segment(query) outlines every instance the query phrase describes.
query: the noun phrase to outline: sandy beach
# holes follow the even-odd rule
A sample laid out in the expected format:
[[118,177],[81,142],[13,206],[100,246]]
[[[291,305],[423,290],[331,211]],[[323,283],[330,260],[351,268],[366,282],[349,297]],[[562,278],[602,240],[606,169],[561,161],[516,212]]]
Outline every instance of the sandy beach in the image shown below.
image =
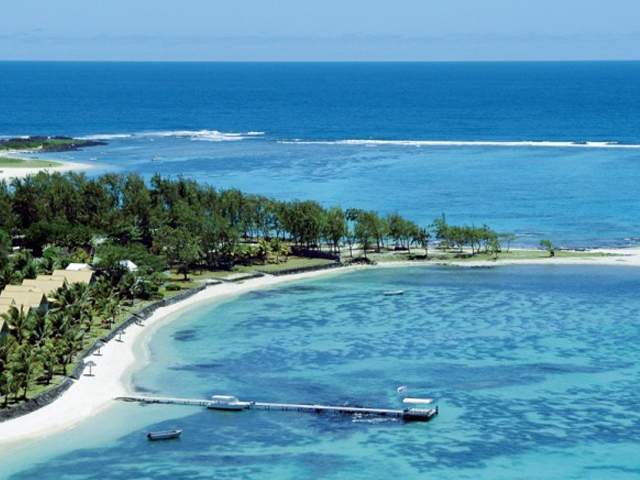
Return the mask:
[[[115,397],[133,393],[130,385],[132,373],[149,361],[146,346],[158,328],[175,317],[176,313],[209,302],[257,289],[319,276],[338,274],[356,269],[385,268],[428,265],[416,262],[387,262],[374,267],[362,266],[317,271],[278,277],[265,276],[236,283],[225,283],[212,286],[179,303],[159,309],[141,325],[130,325],[122,337],[122,342],[115,339],[107,343],[101,350],[101,354],[90,357],[97,364],[92,369],[92,376],[87,375],[88,371],[78,380],[56,401],[30,414],[0,423],[0,448],[5,449],[19,446],[28,441],[54,434],[69,428],[109,406]],[[567,258],[544,257],[516,262],[507,260],[455,263],[463,267],[492,266],[511,264],[536,264],[617,265],[640,266],[640,248],[615,250],[598,250],[603,253],[609,253],[616,256],[599,257]]]
[[[41,171],[44,171],[49,173],[58,172],[78,171],[93,168],[93,165],[81,163],[67,162],[56,160],[51,160],[51,161],[61,165],[50,167],[28,167],[30,160],[19,156],[24,152],[0,151],[0,157],[6,157],[17,158],[25,161],[24,166],[18,167],[0,166],[0,180],[8,180],[12,178],[23,178],[29,175],[34,175]],[[41,162],[47,160],[39,159]]]
[[[173,314],[196,306],[202,303],[240,294],[252,290],[327,274],[341,272],[340,268],[278,277],[268,276],[251,279],[236,283],[225,283],[212,286],[185,300],[176,304],[158,309],[142,326],[134,324],[126,329],[121,342],[115,339],[107,343],[100,351],[101,355],[92,355],[91,360],[97,365],[91,369],[92,375],[87,375],[88,371],[79,379],[56,401],[30,414],[0,423],[0,448],[5,449],[19,446],[31,440],[48,436],[69,428],[87,418],[108,407],[115,397],[131,393],[129,389],[131,373],[138,369],[148,361],[145,345],[151,338],[154,331],[167,321],[172,319]],[[146,352],[137,357],[135,351]]]

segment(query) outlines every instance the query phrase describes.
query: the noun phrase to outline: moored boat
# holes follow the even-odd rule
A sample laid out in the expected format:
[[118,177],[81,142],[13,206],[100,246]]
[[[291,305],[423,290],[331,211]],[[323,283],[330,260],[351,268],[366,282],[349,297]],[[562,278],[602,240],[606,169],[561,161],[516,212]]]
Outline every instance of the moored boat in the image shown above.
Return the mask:
[[213,395],[207,406],[208,409],[222,410],[237,411],[242,410],[247,407],[247,402],[240,402],[237,397],[233,396],[225,395]]
[[179,429],[174,429],[170,430],[166,430],[147,433],[147,439],[152,440],[162,440],[173,439],[178,438],[181,434],[183,430]]
[[401,290],[394,290],[392,291],[387,291],[383,292],[383,295],[388,296],[399,295],[403,295],[405,291]]

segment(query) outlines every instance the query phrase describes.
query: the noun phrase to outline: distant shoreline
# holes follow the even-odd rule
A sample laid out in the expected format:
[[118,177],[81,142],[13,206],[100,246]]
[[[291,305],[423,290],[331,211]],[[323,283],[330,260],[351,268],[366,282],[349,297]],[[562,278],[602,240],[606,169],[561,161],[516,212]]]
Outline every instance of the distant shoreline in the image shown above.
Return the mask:
[[101,355],[90,357],[95,363],[92,376],[83,375],[59,398],[52,403],[29,414],[0,423],[0,446],[4,451],[21,446],[28,442],[61,432],[109,407],[116,396],[124,396],[132,392],[132,374],[150,361],[148,345],[157,329],[175,319],[177,314],[204,304],[239,295],[251,291],[306,279],[370,269],[448,265],[462,267],[476,267],[510,265],[591,265],[640,267],[640,248],[613,250],[597,250],[611,256],[579,256],[567,258],[543,257],[536,259],[479,261],[463,262],[454,260],[426,262],[413,261],[397,262],[383,262],[373,265],[360,265],[279,276],[267,275],[238,282],[227,282],[212,286],[180,302],[159,309],[141,325],[134,324],[126,328],[122,341],[110,340],[101,350]]

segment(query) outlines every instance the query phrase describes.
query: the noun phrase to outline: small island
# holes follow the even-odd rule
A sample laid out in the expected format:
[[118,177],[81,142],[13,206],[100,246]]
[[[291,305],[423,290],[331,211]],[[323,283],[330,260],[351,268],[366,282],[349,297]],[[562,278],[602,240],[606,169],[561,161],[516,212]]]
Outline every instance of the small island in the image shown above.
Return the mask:
[[97,141],[77,139],[65,136],[30,136],[28,137],[18,137],[6,139],[0,139],[0,151],[36,152],[59,152],[74,151],[82,148],[103,145],[107,143]]
[[81,140],[63,136],[31,136],[18,138],[0,139],[0,179],[7,179],[26,176],[42,170],[51,171],[64,171],[88,168],[89,165],[55,161],[45,159],[23,158],[23,155],[38,153],[51,153],[73,151],[86,147],[105,145],[104,142]]

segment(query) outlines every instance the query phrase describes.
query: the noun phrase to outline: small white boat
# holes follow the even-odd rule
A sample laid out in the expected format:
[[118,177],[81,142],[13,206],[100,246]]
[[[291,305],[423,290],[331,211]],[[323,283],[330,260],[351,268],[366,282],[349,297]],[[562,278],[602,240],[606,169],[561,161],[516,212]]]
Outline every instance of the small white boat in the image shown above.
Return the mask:
[[181,434],[183,430],[173,429],[175,430],[167,430],[152,432],[147,433],[147,440],[162,440],[173,439],[178,438]]
[[237,411],[242,410],[247,407],[247,402],[240,402],[237,397],[233,396],[223,395],[213,395],[211,399],[207,405],[207,409]]
[[394,290],[392,291],[387,291],[383,292],[383,295],[388,296],[399,295],[403,295],[405,291],[401,290]]

